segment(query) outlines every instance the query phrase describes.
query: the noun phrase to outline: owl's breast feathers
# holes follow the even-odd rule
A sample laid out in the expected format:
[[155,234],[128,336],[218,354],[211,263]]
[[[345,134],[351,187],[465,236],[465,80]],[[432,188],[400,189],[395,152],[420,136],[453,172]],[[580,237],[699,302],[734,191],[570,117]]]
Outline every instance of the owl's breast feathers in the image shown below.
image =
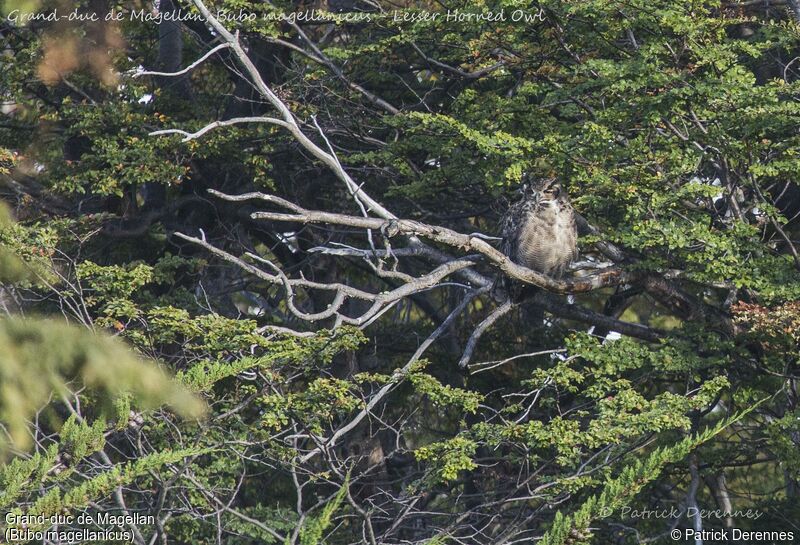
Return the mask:
[[570,264],[577,256],[577,229],[573,210],[566,198],[562,197],[551,201],[541,201],[537,198],[526,199],[515,204],[510,208],[503,225],[504,251],[514,262],[552,277],[558,278],[562,276]]

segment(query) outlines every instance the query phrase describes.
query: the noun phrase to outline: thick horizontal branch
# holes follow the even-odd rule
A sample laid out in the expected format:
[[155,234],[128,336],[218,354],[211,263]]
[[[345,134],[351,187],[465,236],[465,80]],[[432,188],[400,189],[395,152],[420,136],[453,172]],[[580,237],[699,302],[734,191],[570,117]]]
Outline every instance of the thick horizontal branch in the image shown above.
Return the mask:
[[[619,320],[609,316],[592,311],[577,305],[564,303],[558,296],[544,292],[539,292],[530,299],[530,303],[542,308],[557,317],[573,320],[616,331],[623,335],[651,342],[660,342],[668,333],[643,325]],[[507,299],[503,304],[494,309],[474,330],[470,336],[458,364],[461,369],[468,368],[472,357],[483,334],[490,327],[499,319],[520,305]]]
[[[644,273],[629,273],[617,267],[611,267],[583,277],[557,280],[515,263],[476,234],[462,234],[444,227],[425,224],[414,220],[386,220],[307,210],[291,202],[276,196],[256,192],[237,196],[230,196],[211,190],[212,194],[227,200],[238,201],[257,199],[291,210],[292,214],[269,212],[257,212],[251,215],[255,219],[262,219],[309,224],[322,223],[377,230],[390,237],[400,234],[423,237],[461,250],[476,252],[487,258],[508,276],[555,293],[575,294],[623,284],[639,284],[673,313],[683,319],[708,321],[727,334],[733,333],[734,329],[731,319],[726,313],[681,290],[667,279]],[[630,325],[600,314],[590,312],[571,305],[564,305],[554,300],[543,303],[545,309],[556,315],[614,329],[622,334],[653,342],[662,337],[661,333],[644,326]],[[622,250],[610,243],[603,243],[599,250],[610,259],[622,261],[629,259]],[[584,232],[597,232],[585,219],[580,218]],[[440,252],[434,248],[421,244],[413,244],[409,247],[416,250],[421,246],[432,252]],[[441,252],[435,258],[440,260],[448,254]],[[482,278],[479,285],[487,285]],[[463,272],[476,272],[466,268]]]
[[559,298],[547,293],[539,292],[532,299],[532,303],[558,317],[578,321],[615,331],[623,335],[651,342],[659,342],[667,336],[666,332],[643,325],[619,320],[587,309],[578,305],[566,303]]
[[472,234],[466,235],[441,226],[430,225],[415,220],[399,219],[386,220],[378,218],[361,217],[327,212],[306,210],[282,198],[270,195],[263,195],[258,198],[292,210],[293,214],[270,212],[254,212],[251,217],[257,219],[308,224],[328,224],[375,230],[379,231],[389,238],[399,235],[418,236],[465,251],[474,251],[484,256],[509,276],[526,283],[535,285],[554,293],[581,293],[632,281],[631,275],[616,267],[580,278],[557,280],[538,272],[516,264],[481,237]]

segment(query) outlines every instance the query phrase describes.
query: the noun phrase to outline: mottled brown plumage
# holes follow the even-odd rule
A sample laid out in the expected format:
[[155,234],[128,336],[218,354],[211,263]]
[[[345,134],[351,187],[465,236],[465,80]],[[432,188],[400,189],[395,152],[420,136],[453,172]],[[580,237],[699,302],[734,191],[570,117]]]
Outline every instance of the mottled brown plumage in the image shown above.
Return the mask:
[[525,184],[521,190],[522,198],[511,205],[504,218],[502,228],[503,250],[514,262],[552,277],[557,278],[562,277],[572,261],[577,257],[577,231],[574,213],[568,197],[556,180],[547,180],[532,184]]

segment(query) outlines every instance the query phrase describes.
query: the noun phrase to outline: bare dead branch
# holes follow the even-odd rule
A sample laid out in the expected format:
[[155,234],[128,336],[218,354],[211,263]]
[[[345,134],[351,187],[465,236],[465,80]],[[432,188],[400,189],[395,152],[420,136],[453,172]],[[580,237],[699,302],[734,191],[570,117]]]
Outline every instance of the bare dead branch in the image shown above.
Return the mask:
[[471,374],[475,374],[493,369],[516,360],[544,355],[550,355],[559,353],[563,353],[567,350],[560,348],[559,349],[545,350],[528,353],[519,354],[500,360],[496,360],[471,364],[468,365]]
[[181,70],[174,72],[146,71],[148,70],[138,71],[132,74],[132,78],[137,78],[147,76],[174,77],[183,75],[191,71],[217,52],[230,47],[230,43],[224,43],[214,47],[196,61]]
[[323,446],[316,448],[302,456],[299,461],[305,463],[326,449],[333,447],[341,437],[356,427],[362,420],[368,416],[378,403],[398,385],[409,373],[415,364],[435,340],[439,338],[450,326],[474,298],[484,292],[487,288],[468,292],[448,316],[429,336],[419,347],[403,367],[395,370],[390,381],[386,384],[370,399],[365,408],[361,411],[349,422],[337,430],[330,438],[325,441]]
[[[366,327],[372,318],[376,317],[390,305],[413,294],[422,292],[440,286],[443,279],[457,271],[474,265],[474,260],[466,258],[451,261],[438,267],[429,273],[416,278],[390,291],[375,294],[337,282],[331,283],[314,282],[309,280],[288,278],[278,266],[267,260],[253,254],[247,255],[273,269],[275,273],[270,273],[227,252],[216,247],[205,240],[180,233],[175,233],[178,237],[198,245],[215,255],[237,266],[260,279],[269,283],[282,286],[286,293],[287,306],[294,315],[305,321],[312,322],[335,317],[335,327],[344,323]],[[325,310],[318,312],[304,312],[295,305],[295,288],[319,290],[333,292],[335,297]],[[339,311],[348,298],[371,302],[369,309],[359,316],[355,317],[346,316]]]
[[513,309],[515,305],[510,300],[506,300],[503,304],[494,309],[473,331],[467,343],[463,353],[458,363],[459,368],[463,369],[467,367],[471,359],[478,342],[485,331],[499,319]]
[[530,300],[535,304],[554,315],[560,317],[600,326],[627,336],[651,342],[660,342],[666,337],[668,333],[644,325],[621,321],[609,316],[594,312],[580,306],[566,303],[556,296],[545,292],[539,292]]
[[333,171],[336,175],[359,200],[366,205],[367,209],[379,216],[387,219],[394,218],[393,214],[363,191],[360,187],[334,158],[305,135],[293,114],[288,107],[270,88],[264,81],[260,73],[240,44],[237,36],[228,31],[208,9],[202,0],[192,0],[205,19],[214,29],[230,46],[236,58],[243,67],[256,88],[280,114],[288,130],[303,147],[316,158],[320,160]]
[[221,127],[247,123],[265,123],[277,125],[284,127],[289,126],[283,121],[275,118],[259,116],[260,117],[241,117],[224,120],[216,121],[205,126],[199,130],[193,133],[179,129],[166,129],[154,131],[148,134],[154,136],[176,134],[182,135],[184,137],[182,141],[185,142],[198,138],[216,128]]
[[573,279],[557,280],[515,263],[481,237],[459,233],[445,227],[426,224],[415,220],[398,219],[388,220],[360,217],[328,212],[305,210],[278,197],[269,196],[268,201],[280,205],[288,204],[295,214],[268,212],[256,212],[251,215],[254,219],[311,224],[329,224],[377,230],[389,238],[400,234],[425,238],[464,251],[475,251],[487,258],[496,266],[509,276],[524,282],[538,286],[555,293],[581,293],[632,281],[632,275],[616,267],[606,269],[601,272]]

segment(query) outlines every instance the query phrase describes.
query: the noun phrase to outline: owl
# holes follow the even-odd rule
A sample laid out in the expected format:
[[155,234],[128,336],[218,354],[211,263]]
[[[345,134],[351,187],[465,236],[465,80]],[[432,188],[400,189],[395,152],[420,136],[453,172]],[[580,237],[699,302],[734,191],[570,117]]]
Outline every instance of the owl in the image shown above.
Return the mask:
[[502,224],[503,252],[516,263],[557,279],[562,277],[572,261],[577,257],[577,230],[574,212],[568,197],[557,180],[551,179],[532,183],[525,183],[520,190],[521,199],[511,205],[504,217]]

